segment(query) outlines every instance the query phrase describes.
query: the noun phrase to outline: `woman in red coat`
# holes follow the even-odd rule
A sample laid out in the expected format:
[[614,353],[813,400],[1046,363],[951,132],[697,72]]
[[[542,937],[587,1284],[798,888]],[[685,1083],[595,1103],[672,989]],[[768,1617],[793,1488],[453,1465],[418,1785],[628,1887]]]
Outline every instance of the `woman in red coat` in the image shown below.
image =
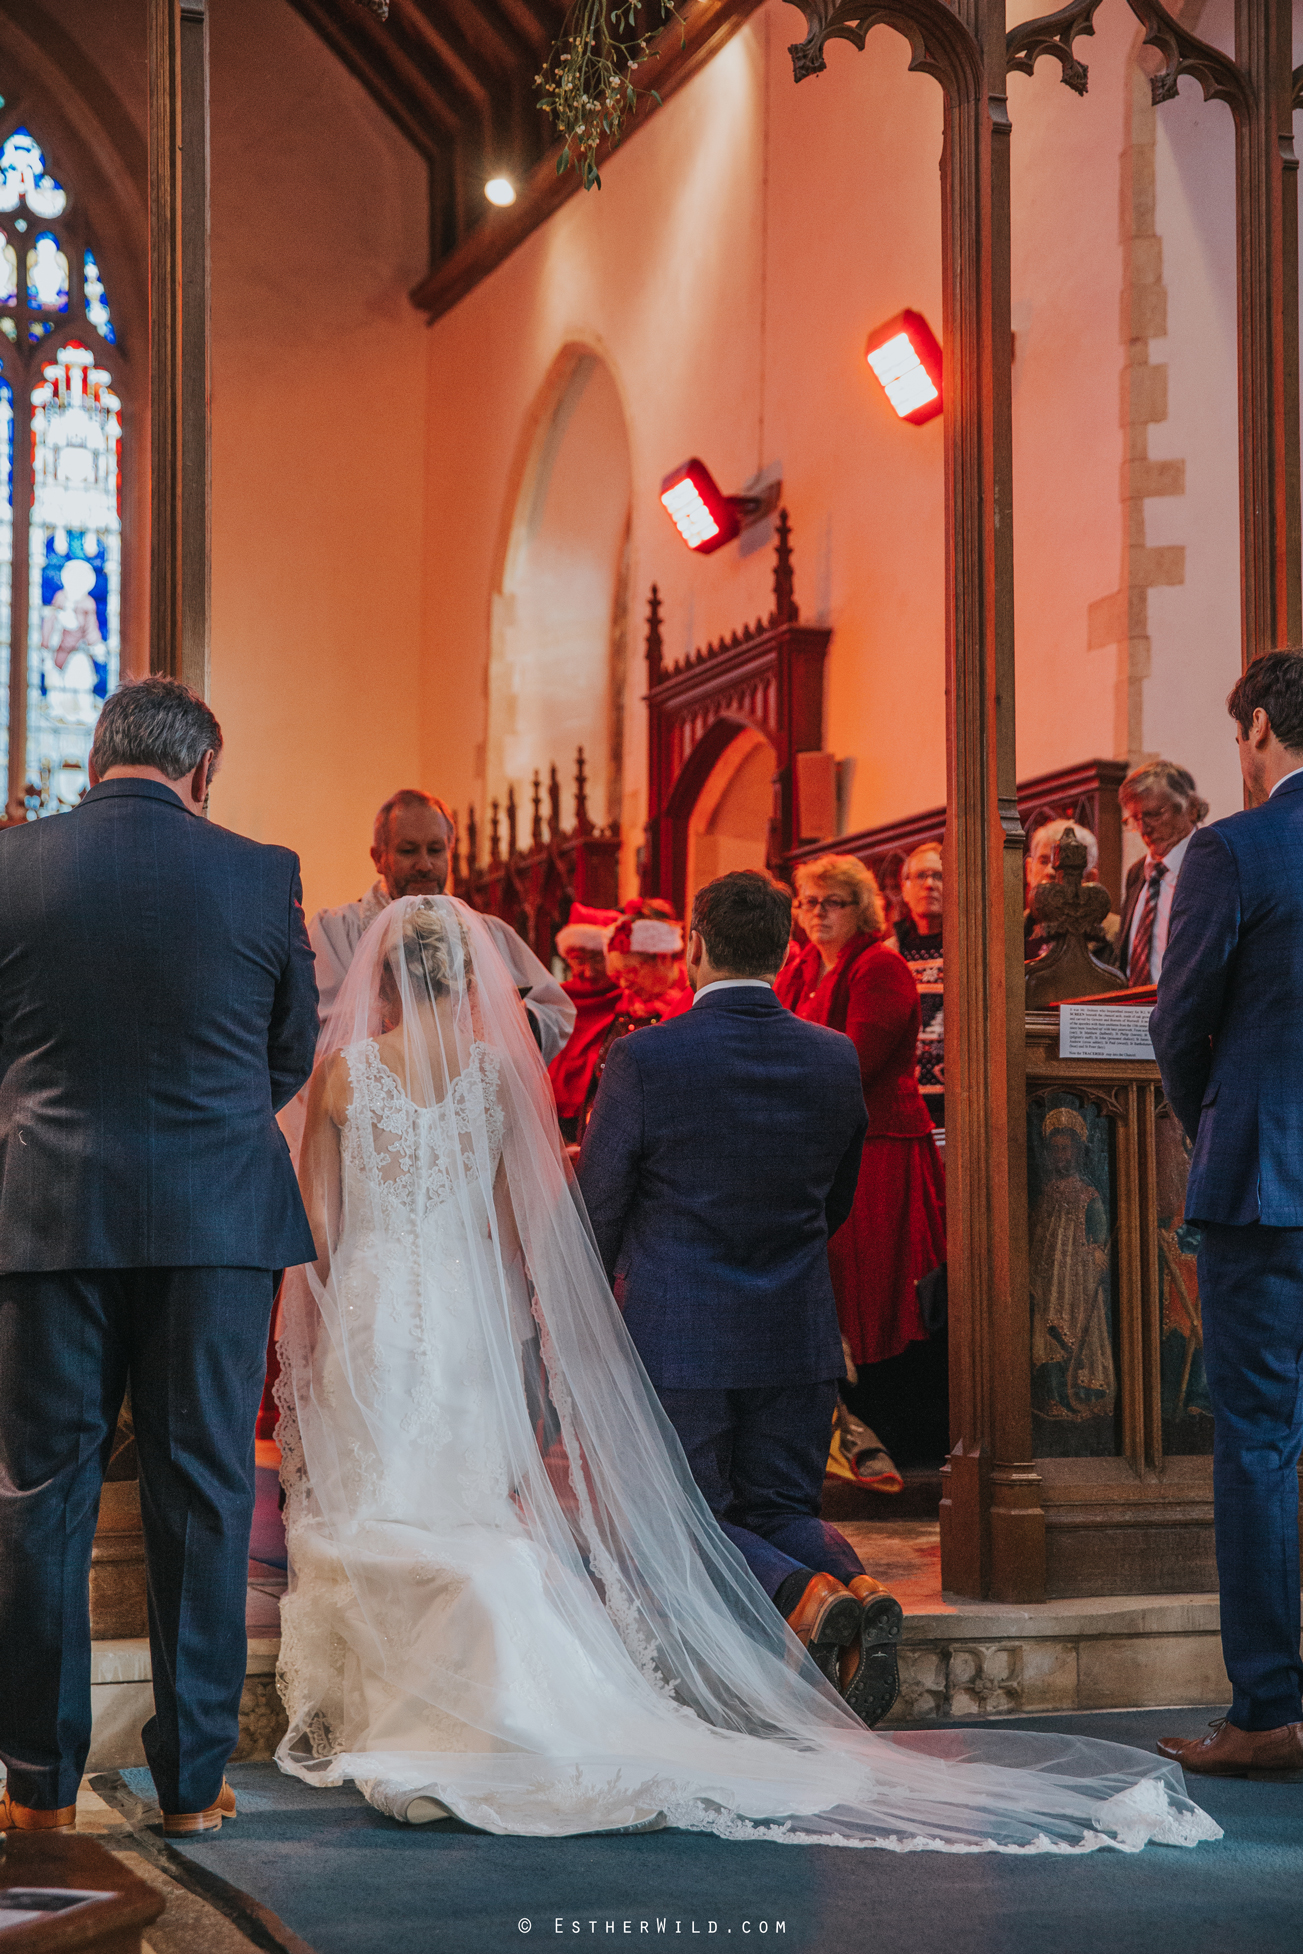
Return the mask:
[[[852,1216],[829,1243],[829,1259],[842,1330],[861,1375],[861,1382],[875,1402],[873,1367],[893,1361],[927,1338],[919,1313],[914,1283],[946,1259],[943,1167],[932,1134],[932,1122],[916,1082],[916,1049],[920,1023],[919,997],[909,965],[884,938],[882,900],[874,876],[852,856],[825,855],[796,870],[799,919],[810,942],[782,972],[774,988],[784,1003],[801,1017],[843,1032],[853,1040],[859,1059],[869,1125]],[[862,1410],[892,1452],[915,1449],[898,1434],[892,1444],[882,1403],[871,1402]]]

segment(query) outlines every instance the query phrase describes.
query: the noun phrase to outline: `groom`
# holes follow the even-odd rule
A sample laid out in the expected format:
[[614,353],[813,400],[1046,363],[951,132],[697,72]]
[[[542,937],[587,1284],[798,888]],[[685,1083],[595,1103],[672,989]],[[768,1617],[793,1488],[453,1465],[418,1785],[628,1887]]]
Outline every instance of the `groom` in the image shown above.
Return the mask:
[[867,1724],[879,1721],[895,1700],[901,1608],[865,1571],[847,1540],[818,1516],[843,1357],[826,1242],[852,1211],[866,1121],[858,1060],[850,1039],[786,1012],[771,988],[791,936],[791,894],[760,871],[739,871],[707,884],[695,897],[686,962],[696,1000],[687,1013],[619,1040],[611,1048],[581,1152],[579,1182],[606,1269],[622,1301],[625,1321],[710,1509],[823,1672]]
[[0,1758],[7,1768],[0,1829],[70,1830],[91,1733],[88,1581],[102,1475],[125,1387],[130,1385],[146,1546],[154,1715],[141,1733],[168,1833],[215,1831],[236,1808],[222,1771],[235,1746],[246,1663],[245,1612],[257,1413],[276,1270],[314,1258],[313,1241],[275,1114],[309,1076],[317,1033],[316,993],[295,855],[227,832],[202,818],[223,738],[209,707],[179,682],[155,677],[121,687],[101,711],[90,756],[91,788],[75,810],[0,834],[0,1662]]

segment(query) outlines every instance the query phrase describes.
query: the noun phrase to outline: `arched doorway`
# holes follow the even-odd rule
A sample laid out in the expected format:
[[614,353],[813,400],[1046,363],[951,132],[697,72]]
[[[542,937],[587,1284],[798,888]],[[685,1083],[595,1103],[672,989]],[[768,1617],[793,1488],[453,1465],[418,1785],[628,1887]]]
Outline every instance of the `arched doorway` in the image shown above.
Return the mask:
[[696,890],[714,878],[738,869],[764,869],[768,858],[774,801],[774,778],[778,763],[774,744],[754,726],[738,725],[701,785],[688,818],[688,838],[685,913],[689,913]]
[[580,745],[586,751],[589,813],[600,824],[619,818],[622,784],[622,713],[626,636],[631,465],[624,412],[613,377],[601,358],[576,346],[564,352],[551,376],[513,512],[500,587],[494,599],[484,793],[500,799],[510,784],[523,805],[533,771],[555,760],[564,778]]

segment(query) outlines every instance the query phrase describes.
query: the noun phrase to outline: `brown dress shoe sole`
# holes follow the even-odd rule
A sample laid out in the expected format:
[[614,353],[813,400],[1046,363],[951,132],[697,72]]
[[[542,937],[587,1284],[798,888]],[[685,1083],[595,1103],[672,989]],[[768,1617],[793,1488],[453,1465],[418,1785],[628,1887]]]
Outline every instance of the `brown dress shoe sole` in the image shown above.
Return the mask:
[[885,1717],[899,1695],[898,1648],[903,1626],[903,1615],[899,1602],[886,1592],[871,1597],[862,1610],[859,1661],[852,1678],[842,1693],[847,1704],[866,1725],[873,1727]]
[[827,1680],[837,1689],[840,1657],[844,1648],[854,1640],[860,1631],[861,1608],[854,1597],[848,1593],[831,1602],[819,1624],[817,1633],[807,1645],[808,1652]]
[[212,1807],[198,1813],[163,1814],[163,1829],[165,1836],[186,1836],[220,1831],[224,1819],[234,1819],[237,1815],[235,1794],[224,1780],[221,1792]]
[[23,1807],[11,1801],[7,1792],[0,1793],[0,1832],[9,1829],[33,1832],[37,1831],[68,1832],[76,1829],[76,1806],[47,1810]]

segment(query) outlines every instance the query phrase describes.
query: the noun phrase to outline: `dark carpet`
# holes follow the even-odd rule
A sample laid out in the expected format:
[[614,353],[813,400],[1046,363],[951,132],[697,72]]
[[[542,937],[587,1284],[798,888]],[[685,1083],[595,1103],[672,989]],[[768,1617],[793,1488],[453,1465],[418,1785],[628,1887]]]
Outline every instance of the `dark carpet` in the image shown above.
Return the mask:
[[[184,1843],[186,1857],[252,1896],[320,1954],[415,1954],[426,1949],[486,1954],[538,1944],[584,1946],[782,1947],[794,1954],[1212,1954],[1296,1954],[1303,1945],[1303,1784],[1200,1780],[1195,1796],[1226,1830],[1222,1843],[1195,1848],[1019,1859],[736,1844],[680,1833],[546,1842],[485,1836],[453,1821],[412,1829],[379,1817],[352,1789],[318,1792],[280,1775],[272,1764],[233,1765],[242,1815],[214,1838]],[[1201,1734],[1208,1711],[1108,1713],[1022,1720],[1017,1727],[1080,1732],[1149,1748],[1158,1734]],[[132,1772],[137,1791],[146,1791],[148,1774]]]

